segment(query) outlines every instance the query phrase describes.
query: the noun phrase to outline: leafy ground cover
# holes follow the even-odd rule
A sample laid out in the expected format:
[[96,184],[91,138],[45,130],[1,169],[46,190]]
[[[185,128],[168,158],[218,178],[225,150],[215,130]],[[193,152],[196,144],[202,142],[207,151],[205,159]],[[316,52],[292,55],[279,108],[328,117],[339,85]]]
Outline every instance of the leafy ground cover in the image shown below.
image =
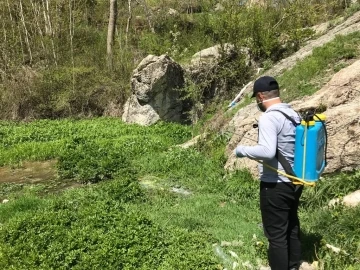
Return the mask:
[[[183,149],[176,146],[190,138],[191,131],[189,127],[163,123],[150,127],[123,124],[119,119],[100,118],[89,120],[37,121],[30,123],[2,122],[1,155],[2,165],[11,163],[18,170],[26,159],[39,160],[56,159],[58,173],[53,181],[73,181],[84,184],[55,194],[48,190],[46,183],[0,183],[1,198],[10,200],[0,205],[0,265],[2,269],[92,269],[96,268],[117,269],[220,269],[237,265],[239,270],[266,264],[266,241],[262,232],[260,214],[258,208],[258,185],[248,172],[241,171],[230,173],[223,170],[224,158],[221,154],[227,139],[214,135],[190,149]],[[325,207],[329,198],[342,196],[360,185],[359,174],[335,176],[323,179],[315,189],[307,188],[304,193],[301,214],[303,229],[304,259],[311,261],[318,260],[324,269],[356,269],[359,262],[359,208],[349,210],[339,206],[332,208]],[[327,243],[340,247],[344,252],[336,255],[326,248]],[[36,143],[42,143],[45,154],[35,150]]]

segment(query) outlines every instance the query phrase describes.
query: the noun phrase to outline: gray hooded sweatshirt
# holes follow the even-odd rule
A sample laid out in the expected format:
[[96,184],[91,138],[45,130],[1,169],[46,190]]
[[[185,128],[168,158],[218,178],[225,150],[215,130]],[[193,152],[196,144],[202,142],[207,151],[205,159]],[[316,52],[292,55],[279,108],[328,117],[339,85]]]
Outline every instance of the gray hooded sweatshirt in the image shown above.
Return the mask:
[[[283,114],[274,110],[279,110],[292,117],[298,124],[301,120],[299,116],[288,104],[283,103],[279,103],[270,106],[261,116],[258,123],[259,130],[258,139],[258,144],[254,146],[244,146],[240,145],[236,147],[235,154],[239,157],[246,157],[257,160],[262,160],[266,164],[276,169],[285,173],[284,169],[275,156],[277,147],[293,168],[294,159],[295,137],[295,127],[291,121],[286,118]],[[261,181],[270,183],[279,182],[291,182],[291,180],[284,176],[261,164],[259,165],[260,179]]]

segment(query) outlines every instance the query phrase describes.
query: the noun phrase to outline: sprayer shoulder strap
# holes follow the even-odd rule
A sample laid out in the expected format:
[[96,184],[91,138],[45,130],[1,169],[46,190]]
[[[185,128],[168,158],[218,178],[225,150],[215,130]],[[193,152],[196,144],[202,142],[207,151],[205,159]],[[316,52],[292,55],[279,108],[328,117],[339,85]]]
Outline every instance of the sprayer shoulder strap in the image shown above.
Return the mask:
[[299,123],[298,123],[292,118],[288,115],[282,111],[278,110],[272,110],[270,111],[275,111],[279,112],[286,118],[290,121],[292,122],[292,123],[295,127],[301,124]]
[[[277,158],[279,162],[282,166],[287,174],[294,176],[296,176],[290,164],[286,159],[282,153],[280,152],[278,148],[277,147],[275,157]],[[295,120],[285,113],[279,110],[273,110],[271,111],[276,111],[281,113],[286,118],[290,121],[292,122],[292,123],[295,127],[299,125]]]
[[296,176],[296,175],[293,170],[290,164],[286,159],[282,153],[280,152],[278,148],[277,149],[276,154],[275,156],[284,169],[286,173],[292,176]]

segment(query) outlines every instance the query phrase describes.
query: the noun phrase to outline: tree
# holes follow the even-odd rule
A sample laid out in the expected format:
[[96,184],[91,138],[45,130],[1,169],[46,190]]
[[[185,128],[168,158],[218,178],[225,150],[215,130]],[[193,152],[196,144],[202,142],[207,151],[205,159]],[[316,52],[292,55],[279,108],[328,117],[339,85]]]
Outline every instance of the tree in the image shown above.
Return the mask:
[[115,32],[115,29],[117,17],[117,0],[110,0],[110,4],[109,19],[107,37],[107,65],[110,72],[113,68],[113,48]]

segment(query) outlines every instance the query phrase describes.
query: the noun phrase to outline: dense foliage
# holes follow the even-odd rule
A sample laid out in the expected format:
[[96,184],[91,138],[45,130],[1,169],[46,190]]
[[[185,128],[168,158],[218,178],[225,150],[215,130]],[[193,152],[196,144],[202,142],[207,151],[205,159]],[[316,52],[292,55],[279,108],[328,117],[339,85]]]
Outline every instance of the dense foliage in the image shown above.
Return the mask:
[[[134,176],[124,176],[112,182],[101,186],[70,191],[59,197],[49,198],[36,208],[25,211],[12,211],[20,202],[9,204],[1,208],[1,216],[4,217],[4,212],[13,212],[5,219],[1,219],[7,224],[0,229],[0,263],[1,269],[128,269],[185,269],[189,267],[193,269],[217,269],[216,262],[213,258],[209,244],[210,237],[197,233],[190,233],[183,229],[171,228],[163,229],[147,218],[144,212],[126,205],[130,203],[142,203],[144,194]],[[28,197],[21,200],[29,200]]]
[[[297,50],[301,44],[313,34],[309,27],[322,21],[329,20],[343,13],[350,1],[327,0],[323,1],[266,1],[266,5],[249,5],[244,1],[233,0],[221,2],[221,8],[215,9],[217,3],[211,0],[181,1],[131,1],[130,10],[127,1],[118,1],[118,13],[117,28],[113,53],[113,68],[108,71],[106,63],[106,44],[109,7],[109,1],[88,0],[84,1],[71,0],[39,1],[12,1],[6,0],[0,2],[1,33],[0,38],[0,119],[55,118],[73,116],[120,115],[123,103],[129,94],[129,84],[132,71],[142,58],[149,54],[167,54],[179,62],[186,63],[193,54],[205,48],[218,44],[230,43],[235,46],[236,56],[232,59],[225,59],[218,68],[197,82],[198,91],[202,92],[212,78],[220,78],[227,82],[226,92],[222,99],[227,98],[252,75],[253,70],[259,67],[268,67],[274,62]],[[250,70],[247,65],[249,59],[252,64]]]
[[[147,196],[140,187],[138,179],[141,168],[131,163],[143,156],[155,155],[160,152],[166,152],[169,146],[182,142],[190,136],[190,128],[172,124],[161,124],[148,128],[126,125],[116,119],[94,119],[92,120],[38,121],[30,124],[2,123],[2,160],[15,163],[30,159],[37,160],[58,158],[59,177],[93,182],[108,179],[115,179],[110,182],[104,182],[97,186],[69,191],[60,196],[51,197],[41,200],[33,194],[23,196],[1,207],[1,218],[3,225],[0,233],[1,241],[0,264],[2,269],[36,269],[40,268],[87,269],[99,268],[114,269],[185,269],[190,266],[194,269],[217,269],[215,260],[209,247],[211,237],[195,232],[188,232],[184,229],[174,227],[162,228],[147,217],[143,204],[148,202]],[[170,164],[164,164],[168,171],[172,171]],[[39,144],[44,145],[40,150]]]

